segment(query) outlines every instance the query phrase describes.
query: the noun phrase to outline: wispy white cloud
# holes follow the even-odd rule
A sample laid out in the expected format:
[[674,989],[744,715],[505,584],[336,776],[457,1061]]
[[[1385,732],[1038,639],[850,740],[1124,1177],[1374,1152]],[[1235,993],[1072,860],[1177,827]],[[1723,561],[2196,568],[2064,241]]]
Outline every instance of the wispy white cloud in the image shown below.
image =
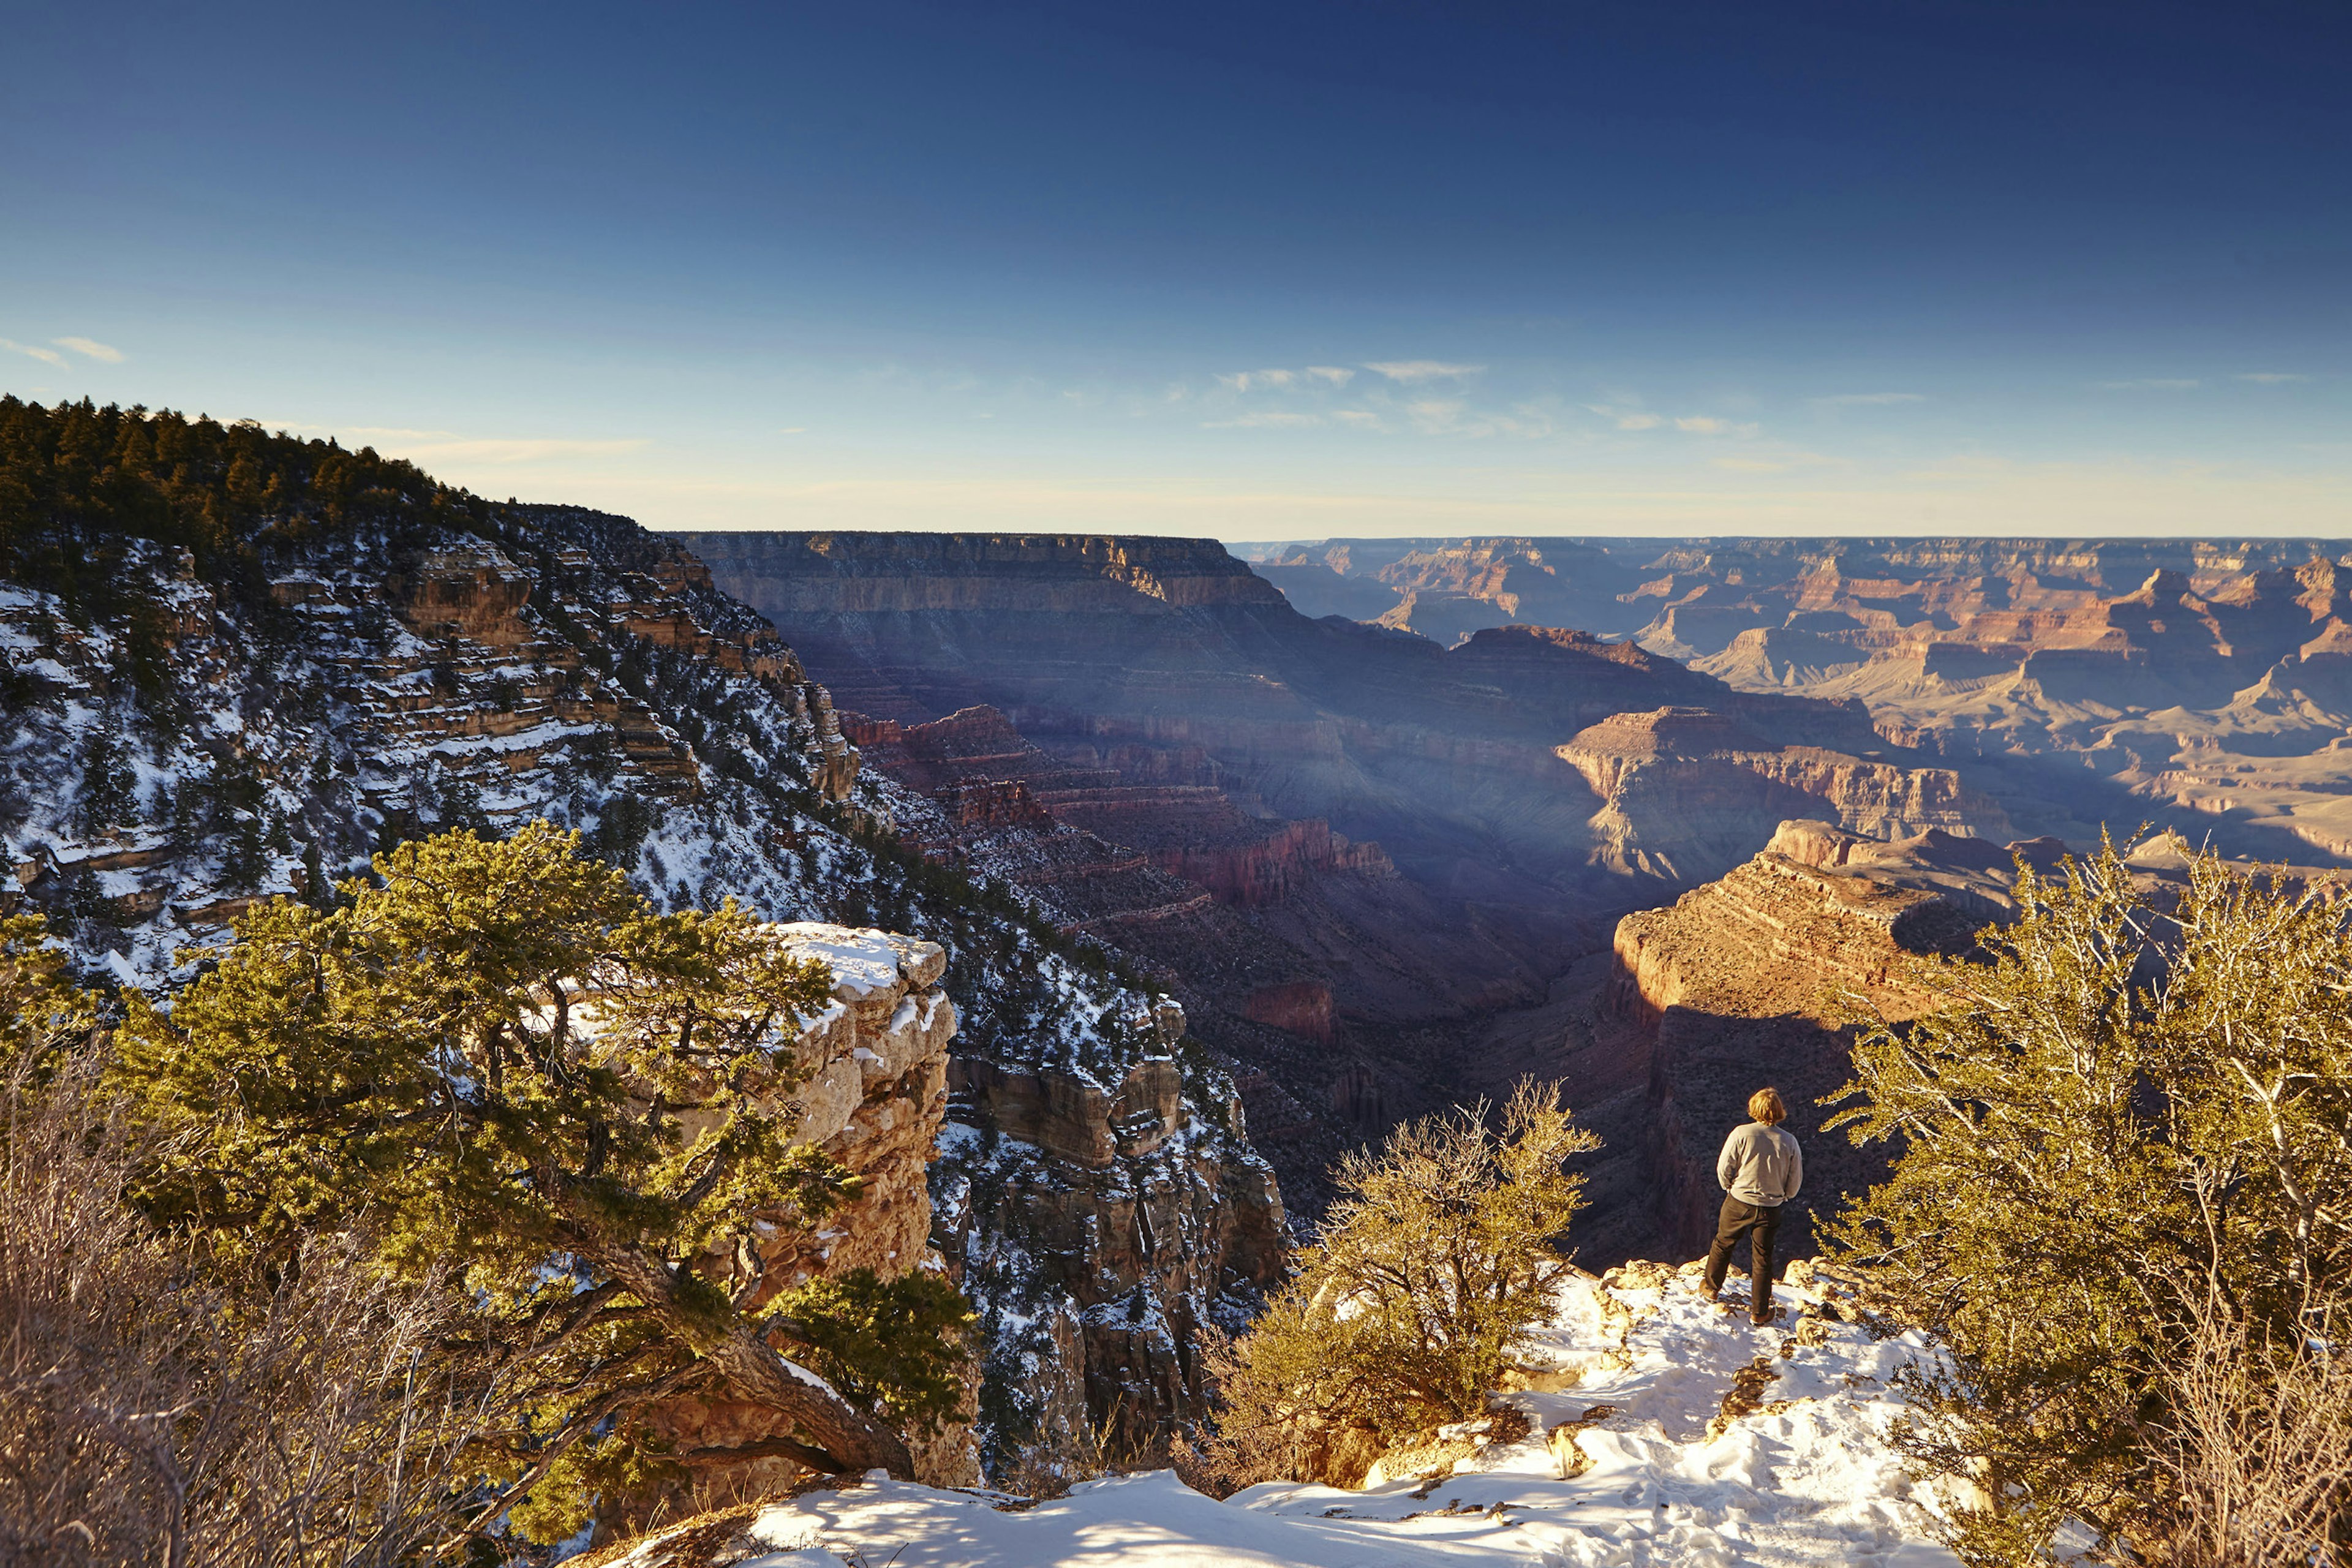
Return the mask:
[[1641,408],[1629,401],[1621,400],[1613,403],[1584,405],[1586,409],[1612,421],[1619,430],[1636,431],[1655,428],[1664,423],[1663,416]]
[[1428,360],[1388,362],[1367,362],[1363,367],[1392,381],[1403,384],[1412,384],[1442,379],[1460,379],[1484,373],[1485,365],[1449,363]]
[[1215,378],[1219,384],[1237,393],[1246,393],[1254,389],[1287,387],[1298,380],[1298,374],[1288,369],[1270,368],[1220,375]]
[[61,369],[70,368],[67,358],[54,349],[38,345],[28,345],[0,337],[0,350],[25,355]]
[[1239,415],[1230,419],[1204,422],[1203,428],[1285,428],[1319,425],[1323,420],[1317,415],[1285,410],[1258,410]]
[[85,337],[65,336],[50,340],[54,344],[92,359],[110,363],[120,363],[126,358],[122,352],[111,346]]
[[1925,395],[1904,392],[1879,392],[1839,395],[1812,398],[1811,402],[1822,406],[1846,406],[1889,405],[1926,401]]
[[1342,409],[1335,411],[1331,416],[1335,422],[1352,426],[1365,428],[1383,428],[1383,422],[1378,413],[1368,409]]
[[1706,435],[1728,435],[1751,438],[1758,434],[1759,427],[1757,424],[1728,421],[1712,416],[1696,416],[1678,417],[1673,421],[1676,428],[1685,432]]
[[1344,387],[1354,378],[1355,371],[1346,367],[1321,365],[1306,366],[1305,374],[1309,380],[1323,382],[1336,387]]
[[1404,412],[1415,427],[1426,434],[1454,434],[1462,430],[1466,404],[1462,398],[1418,398],[1404,405]]
[[2197,388],[2200,384],[2196,378],[2142,378],[2138,379],[2107,381],[2097,384],[2102,389],[2119,390],[2185,391]]
[[2305,382],[2314,379],[2309,375],[2296,373],[2259,372],[2239,374],[2232,379],[2263,384],[2274,384]]

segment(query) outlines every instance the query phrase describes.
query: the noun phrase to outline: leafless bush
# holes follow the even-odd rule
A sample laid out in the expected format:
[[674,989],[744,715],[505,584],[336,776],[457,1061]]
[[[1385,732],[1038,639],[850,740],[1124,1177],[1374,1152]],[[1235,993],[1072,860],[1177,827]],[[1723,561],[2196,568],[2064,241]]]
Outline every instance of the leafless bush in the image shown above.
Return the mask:
[[2156,1437],[2153,1455],[2167,1488],[2140,1551],[2147,1561],[2166,1568],[2298,1568],[2343,1561],[2341,1534],[2352,1500],[2352,1359],[2330,1334],[2298,1345],[2264,1343],[2216,1301],[2199,1309],[2172,1386],[2170,1413]]
[[5,1148],[0,1148],[0,1563],[217,1564],[225,1568],[358,1568],[456,1547],[467,1491],[457,1453],[488,1417],[496,1386],[486,1356],[466,1351],[462,1303],[439,1283],[397,1286],[371,1271],[356,1237],[314,1237],[274,1279],[213,1270],[151,1229],[124,1196],[135,1153],[95,1093],[92,1063],[72,1057],[39,1076],[21,1063],[4,1085]]
[[1073,1487],[1108,1476],[1166,1468],[1171,1460],[1165,1439],[1139,1446],[1121,1435],[1119,1404],[1116,1402],[1102,1422],[1052,1441],[1036,1443],[1022,1450],[998,1481],[1003,1490],[1038,1501],[1065,1497]]

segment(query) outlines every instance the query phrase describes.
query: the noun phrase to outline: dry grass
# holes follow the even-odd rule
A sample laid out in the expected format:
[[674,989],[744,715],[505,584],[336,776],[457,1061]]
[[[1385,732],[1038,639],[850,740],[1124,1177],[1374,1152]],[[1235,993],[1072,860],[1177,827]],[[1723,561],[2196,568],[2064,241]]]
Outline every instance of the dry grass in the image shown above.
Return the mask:
[[454,1292],[391,1285],[372,1272],[351,1238],[316,1238],[272,1278],[236,1286],[148,1227],[124,1196],[140,1153],[94,1095],[95,1063],[73,1057],[0,1071],[0,1563],[31,1562],[68,1568],[142,1562],[163,1568],[367,1568],[423,1560],[460,1535],[458,1452],[487,1415],[487,1386],[470,1384]]

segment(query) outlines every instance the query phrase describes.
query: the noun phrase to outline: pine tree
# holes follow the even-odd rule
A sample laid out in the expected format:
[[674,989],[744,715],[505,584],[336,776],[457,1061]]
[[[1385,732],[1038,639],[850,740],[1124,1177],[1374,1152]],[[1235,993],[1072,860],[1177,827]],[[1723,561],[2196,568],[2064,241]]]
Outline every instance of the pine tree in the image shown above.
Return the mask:
[[[964,1308],[951,1288],[925,1275],[785,1296],[776,1315],[754,1318],[759,1226],[814,1223],[858,1187],[858,1179],[791,1135],[799,1022],[829,1003],[824,966],[784,955],[740,909],[656,914],[615,869],[579,856],[577,837],[537,823],[500,843],[455,832],[377,857],[374,881],[351,880],[331,912],[278,899],[247,914],[213,969],[164,1008],[129,995],[114,1080],[170,1154],[142,1190],[151,1212],[228,1255],[290,1254],[307,1232],[368,1228],[384,1265],[411,1279],[450,1262],[541,1394],[533,1429],[506,1435],[506,1495],[539,1494],[521,1518],[537,1532],[570,1533],[593,1489],[671,1462],[627,1415],[643,1400],[693,1391],[771,1409],[792,1432],[761,1448],[826,1470],[909,1469],[906,1443],[885,1420],[927,1422],[952,1406]],[[750,1275],[725,1282],[697,1268],[706,1255],[750,1261]],[[841,1376],[831,1388],[797,1373],[772,1341]]]
[[81,784],[75,799],[74,822],[75,831],[85,838],[100,837],[135,822],[137,812],[136,780],[120,733],[109,718],[85,736],[80,759]]

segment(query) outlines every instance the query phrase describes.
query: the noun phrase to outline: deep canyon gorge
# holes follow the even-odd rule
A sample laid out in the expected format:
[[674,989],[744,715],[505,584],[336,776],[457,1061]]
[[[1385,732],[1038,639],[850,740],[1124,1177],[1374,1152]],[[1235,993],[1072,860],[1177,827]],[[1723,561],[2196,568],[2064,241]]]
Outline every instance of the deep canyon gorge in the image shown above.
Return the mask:
[[[1859,1013],[1900,1019],[1924,1006],[1903,955],[1958,952],[2007,910],[2016,862],[2047,869],[2112,831],[2147,879],[2171,874],[2168,832],[2318,878],[2352,858],[2352,605],[2337,546],[2313,542],[1398,540],[1231,549],[1211,541],[1108,535],[655,532],[605,513],[465,500],[397,505],[367,524],[290,531],[232,579],[148,538],[100,532],[89,568],[0,587],[7,700],[0,802],[12,872],[0,908],[46,912],[89,973],[163,987],[260,898],[321,898],[379,847],[424,831],[555,819],[672,909],[737,898],[769,919],[891,932],[905,970],[810,1044],[826,1065],[810,1123],[872,1190],[839,1251],[772,1260],[781,1278],[864,1263],[949,1271],[982,1313],[984,1372],[962,1427],[926,1464],[941,1479],[1107,1426],[1145,1443],[1198,1412],[1202,1330],[1239,1326],[1331,1198],[1331,1163],[1406,1118],[1553,1079],[1602,1139],[1572,1245],[1589,1268],[1701,1248],[1715,1195],[1711,1153],[1757,1083],[1779,1082],[1811,1154],[1815,1213],[1884,1168],[1822,1128]],[[680,1434],[726,1429],[740,1413],[696,1407],[672,1416]]]

